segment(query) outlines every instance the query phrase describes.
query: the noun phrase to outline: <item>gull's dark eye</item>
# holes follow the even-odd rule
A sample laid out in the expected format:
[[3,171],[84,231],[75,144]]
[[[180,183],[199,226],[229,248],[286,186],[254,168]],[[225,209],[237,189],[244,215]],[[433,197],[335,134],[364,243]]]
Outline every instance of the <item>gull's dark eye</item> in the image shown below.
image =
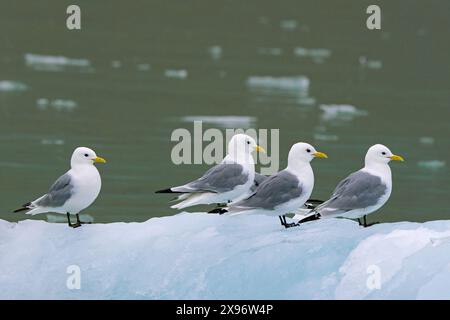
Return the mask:
[[250,141],[247,141],[247,144],[250,144]]
[[309,154],[311,151],[310,149],[306,149],[306,150]]
[[84,154],[85,157],[88,157],[88,154]]
[[386,152],[382,152],[382,155],[386,155]]

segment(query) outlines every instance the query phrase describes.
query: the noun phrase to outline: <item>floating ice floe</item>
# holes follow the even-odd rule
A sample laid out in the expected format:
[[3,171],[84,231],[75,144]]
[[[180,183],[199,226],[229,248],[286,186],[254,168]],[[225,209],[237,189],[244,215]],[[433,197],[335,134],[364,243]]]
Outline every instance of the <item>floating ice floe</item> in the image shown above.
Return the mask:
[[111,67],[114,68],[120,68],[122,66],[122,62],[118,60],[115,60],[111,62]]
[[294,49],[294,54],[299,57],[309,58],[313,60],[313,61],[317,63],[321,63],[323,62],[331,56],[331,50],[323,48],[310,48],[310,49],[302,47],[298,47]]
[[38,109],[42,110],[46,110],[50,108],[51,108],[57,111],[67,111],[72,112],[76,107],[77,109],[78,105],[75,101],[66,99],[53,99],[53,100],[45,98],[40,98],[36,100],[36,105]]
[[438,170],[442,169],[446,167],[446,162],[441,160],[423,160],[425,161],[420,161],[416,164],[421,168],[431,170]]
[[46,145],[64,145],[65,141],[62,139],[42,139],[41,142],[41,144]]
[[309,90],[310,80],[305,76],[280,77],[264,76],[250,76],[247,80],[246,84],[250,87],[257,88],[269,89],[271,88],[275,89],[288,90],[296,90],[304,92]]
[[213,45],[215,46],[211,46],[208,48],[208,52],[211,57],[213,60],[217,60],[221,59],[223,51],[222,47],[217,45]]
[[40,55],[38,54],[27,53],[24,57],[26,66],[35,70],[40,71],[56,71],[75,70],[88,72],[93,70],[91,63],[88,59],[74,58],[70,58],[63,56]]
[[290,19],[280,20],[280,28],[286,31],[291,31],[295,30],[298,26],[298,22],[296,20]]
[[25,91],[28,89],[28,85],[27,85],[24,83],[19,81],[1,80],[0,83],[0,92],[18,92]]
[[136,66],[136,67],[138,71],[143,71],[141,72],[150,71],[151,69],[151,65],[147,63],[141,63]]
[[184,69],[166,69],[164,73],[166,77],[170,78],[185,79],[188,77],[188,71]]
[[314,138],[315,140],[324,141],[338,141],[339,139],[339,137],[338,136],[334,134],[318,133],[314,133]]
[[182,122],[187,122],[202,121],[203,123],[216,125],[228,128],[232,127],[237,128],[248,128],[253,126],[257,121],[256,117],[246,116],[204,116],[198,115],[200,116],[186,116],[182,118]]
[[[15,224],[0,219],[0,298],[5,299],[450,299],[450,240],[450,221],[382,223],[365,229],[352,221],[341,219],[320,220],[287,230],[280,226],[276,217],[262,216],[223,216],[199,213],[151,219],[142,223],[118,223],[85,225],[77,229],[68,228],[66,224],[27,220]],[[76,275],[80,290],[69,290],[68,284]],[[78,269],[77,275],[68,271]]]
[[359,62],[362,67],[365,67],[371,69],[381,69],[383,66],[383,62],[380,60],[375,59],[371,59],[365,56],[360,56],[359,58]]
[[326,105],[325,104],[318,106],[322,112],[321,119],[324,121],[336,121],[334,120],[343,121],[350,121],[359,116],[364,116],[368,115],[368,112],[364,110],[361,110],[352,105],[346,105],[332,104]]
[[298,76],[286,76],[282,77],[264,76],[251,76],[246,79],[246,84],[250,91],[256,95],[255,100],[258,102],[267,102],[271,105],[275,104],[286,103],[286,102],[296,104],[305,105],[309,106],[315,104],[315,99],[309,96],[309,90],[310,80],[305,76],[300,75]]
[[435,141],[436,140],[432,137],[420,137],[419,142],[424,145],[433,145]]

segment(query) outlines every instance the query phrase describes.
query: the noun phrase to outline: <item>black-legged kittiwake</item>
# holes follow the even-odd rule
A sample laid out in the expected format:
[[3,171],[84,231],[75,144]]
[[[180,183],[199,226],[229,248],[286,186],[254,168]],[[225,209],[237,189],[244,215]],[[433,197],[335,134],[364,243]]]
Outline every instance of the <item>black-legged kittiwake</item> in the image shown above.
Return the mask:
[[[73,153],[71,159],[71,169],[57,179],[46,194],[31,202],[24,204],[21,208],[14,211],[15,212],[30,210],[26,213],[32,215],[50,212],[58,213],[67,215],[68,225],[74,228],[78,227],[84,223],[80,221],[78,213],[93,203],[99,194],[101,187],[101,178],[97,168],[92,164],[107,162],[102,158],[97,156],[93,150],[85,147],[77,147]],[[76,214],[77,222],[72,224],[70,220],[70,214]]]
[[183,209],[187,207],[202,204],[213,204],[228,203],[239,200],[247,195],[254,182],[255,172],[255,165],[254,160],[251,154],[253,151],[266,152],[263,148],[257,145],[253,138],[244,134],[237,134],[233,136],[228,145],[228,153],[221,163],[209,169],[203,176],[198,179],[183,185],[163,190],[157,191],[157,193],[181,193],[177,200],[183,200],[170,208]]
[[225,209],[223,209],[223,213],[228,212],[232,214],[253,214],[253,213],[279,216],[282,226],[289,227],[296,224],[286,222],[285,214],[292,212],[305,204],[312,192],[314,185],[314,175],[310,162],[316,157],[323,158],[327,158],[327,154],[316,151],[314,147],[306,143],[296,143],[291,148],[288,157],[288,164],[285,169],[267,178],[261,183],[250,197],[231,204]]
[[[343,217],[351,219],[358,219],[359,224],[367,227],[366,215],[374,212],[384,205],[390,197],[392,189],[392,178],[390,166],[388,164],[391,160],[398,161],[404,161],[403,157],[393,154],[385,145],[377,144],[369,148],[365,157],[365,167],[351,174],[339,183],[335,189],[329,200],[318,206],[314,209],[312,214],[299,221],[300,224],[304,222],[320,218],[333,217]],[[363,223],[359,220],[363,217]]]

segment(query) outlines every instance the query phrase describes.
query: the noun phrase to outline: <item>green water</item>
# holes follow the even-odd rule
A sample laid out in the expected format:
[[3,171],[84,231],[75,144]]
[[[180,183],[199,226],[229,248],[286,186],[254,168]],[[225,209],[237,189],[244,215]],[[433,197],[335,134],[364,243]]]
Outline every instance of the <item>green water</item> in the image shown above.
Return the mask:
[[[154,194],[155,190],[186,182],[200,175],[208,165],[173,165],[170,155],[174,143],[169,140],[172,130],[183,127],[192,131],[192,122],[182,120],[188,116],[234,116],[243,121],[244,126],[280,130],[280,167],[284,167],[289,146],[298,141],[308,141],[331,157],[327,160],[314,160],[316,182],[314,197],[325,199],[340,179],[360,168],[367,148],[374,143],[382,143],[407,159],[406,163],[392,163],[394,189],[390,201],[380,210],[376,219],[381,221],[449,219],[450,95],[449,31],[450,3],[446,1],[380,1],[382,12],[382,31],[369,31],[365,26],[367,1],[77,1],[82,11],[82,31],[68,31],[65,26],[65,9],[72,1],[35,1],[1,1],[0,6],[0,81],[11,81],[0,85],[0,218],[15,221],[29,218],[24,214],[11,214],[16,207],[41,195],[57,177],[68,169],[70,155],[76,146],[90,146],[109,162],[99,167],[104,182],[99,199],[86,212],[98,222],[143,221],[152,217],[176,214],[167,206],[168,196]],[[247,85],[248,78],[261,76],[282,77],[308,77],[310,87],[279,87],[277,83],[265,87]],[[35,63],[36,55],[69,57],[74,65],[55,67]],[[356,114],[326,115],[320,105],[352,105],[359,110]],[[216,127],[224,130],[227,125],[204,123],[205,128]],[[250,123],[238,117],[252,117]],[[44,214],[33,219],[47,219]]]

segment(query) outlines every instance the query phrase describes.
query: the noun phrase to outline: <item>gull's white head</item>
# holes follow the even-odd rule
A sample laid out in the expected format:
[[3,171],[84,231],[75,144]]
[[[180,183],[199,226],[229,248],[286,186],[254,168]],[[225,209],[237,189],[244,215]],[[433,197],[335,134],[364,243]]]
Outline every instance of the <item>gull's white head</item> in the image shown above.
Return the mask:
[[296,163],[307,163],[311,162],[315,158],[329,158],[326,154],[322,152],[318,152],[313,146],[307,143],[300,142],[293,145],[289,151],[288,160],[288,165]]
[[95,163],[106,163],[106,160],[102,158],[97,156],[95,152],[91,149],[84,147],[79,147],[74,150],[74,151],[71,158],[71,167],[88,164],[91,165]]
[[385,146],[381,144],[376,144],[369,148],[365,157],[365,165],[367,166],[373,164],[388,164],[391,160],[398,161],[404,161],[403,157],[393,154],[390,150],[390,149]]
[[231,139],[228,145],[228,155],[231,155],[232,158],[238,158],[242,159],[244,156],[247,160],[252,159],[251,154],[254,151],[261,152],[265,152],[264,148],[258,145],[255,140],[251,137],[247,135],[243,134],[235,134]]

